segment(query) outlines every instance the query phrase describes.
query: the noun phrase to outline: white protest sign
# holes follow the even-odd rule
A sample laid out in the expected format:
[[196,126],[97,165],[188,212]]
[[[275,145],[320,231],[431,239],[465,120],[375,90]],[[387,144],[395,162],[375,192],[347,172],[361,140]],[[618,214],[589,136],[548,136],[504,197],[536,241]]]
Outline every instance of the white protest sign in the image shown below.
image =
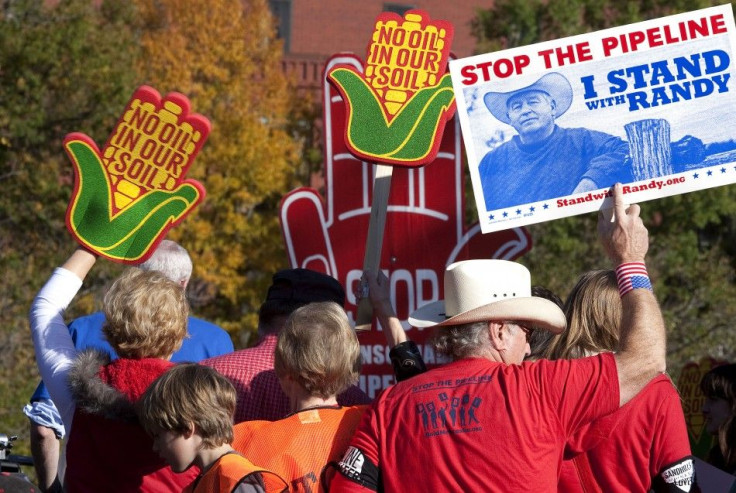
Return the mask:
[[623,182],[627,202],[635,203],[736,182],[736,103],[734,46],[736,29],[730,4],[548,42],[450,61],[450,68],[481,227],[484,233],[580,214],[611,206],[610,187],[618,181]]

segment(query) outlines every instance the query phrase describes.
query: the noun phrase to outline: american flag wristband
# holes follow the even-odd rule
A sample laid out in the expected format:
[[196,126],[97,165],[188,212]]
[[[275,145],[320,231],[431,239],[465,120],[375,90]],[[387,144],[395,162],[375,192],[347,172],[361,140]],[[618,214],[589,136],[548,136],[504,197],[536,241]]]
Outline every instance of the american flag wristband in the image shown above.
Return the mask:
[[647,289],[653,291],[652,286],[644,262],[632,262],[619,265],[615,270],[619,289],[620,296],[622,297],[633,289]]

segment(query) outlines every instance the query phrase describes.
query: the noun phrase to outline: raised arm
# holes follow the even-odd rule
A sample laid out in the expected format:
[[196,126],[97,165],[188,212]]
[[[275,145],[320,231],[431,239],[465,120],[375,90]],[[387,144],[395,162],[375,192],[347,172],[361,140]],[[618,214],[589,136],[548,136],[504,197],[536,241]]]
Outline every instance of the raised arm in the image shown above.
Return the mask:
[[387,341],[388,346],[392,348],[408,339],[402,325],[396,314],[391,302],[390,297],[389,280],[383,272],[379,272],[365,271],[363,275],[363,282],[367,284],[368,288],[368,293],[375,316],[380,323]]
[[62,268],[67,270],[76,275],[80,280],[84,280],[84,279],[96,261],[96,256],[87,250],[80,247],[78,247],[61,267]]
[[390,298],[389,280],[383,272],[375,273],[367,270],[363,276],[363,281],[367,282],[369,295],[373,309],[374,314],[380,323],[390,350],[389,353],[396,380],[401,381],[426,371],[426,366],[416,344],[407,338],[406,333],[392,305]]
[[598,228],[600,239],[609,257],[617,268],[620,290],[624,293],[622,297],[622,316],[619,345],[619,349],[615,356],[618,373],[621,406],[633,398],[652,378],[666,370],[666,337],[664,323],[660,309],[649,282],[644,263],[649,244],[647,230],[639,216],[640,210],[638,205],[625,206],[621,183],[614,186],[614,216],[612,221],[600,213]]
[[79,247],[61,267],[56,269],[34,299],[30,311],[30,325],[39,370],[53,400],[59,410],[63,422],[69,424],[73,415],[74,405],[67,385],[66,378],[71,364],[77,353],[62,315],[81,286],[84,278],[96,260],[96,256]]

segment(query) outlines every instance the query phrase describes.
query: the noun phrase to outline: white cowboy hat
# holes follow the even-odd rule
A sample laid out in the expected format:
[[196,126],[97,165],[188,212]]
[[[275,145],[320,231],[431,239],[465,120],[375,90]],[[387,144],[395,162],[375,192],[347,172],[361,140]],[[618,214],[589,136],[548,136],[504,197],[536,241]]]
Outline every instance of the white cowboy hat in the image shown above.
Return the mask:
[[511,261],[486,259],[456,262],[447,267],[444,276],[444,289],[445,299],[425,305],[413,312],[409,318],[409,323],[416,327],[447,326],[492,320],[529,322],[533,327],[547,330],[554,333],[561,333],[566,327],[565,315],[553,301],[531,295],[531,280],[529,270],[522,265]]
[[510,98],[520,93],[531,91],[539,91],[547,93],[556,103],[556,112],[555,116],[559,117],[567,111],[571,106],[573,94],[572,88],[567,78],[557,72],[553,72],[543,76],[531,85],[509,92],[489,92],[484,95],[484,101],[487,107],[493,116],[506,124],[510,124],[507,103]]

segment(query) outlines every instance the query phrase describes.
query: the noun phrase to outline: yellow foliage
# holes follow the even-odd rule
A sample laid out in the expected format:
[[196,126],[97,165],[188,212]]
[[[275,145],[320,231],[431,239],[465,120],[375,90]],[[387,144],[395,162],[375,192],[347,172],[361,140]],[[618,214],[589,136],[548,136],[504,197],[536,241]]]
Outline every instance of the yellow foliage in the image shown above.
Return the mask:
[[[289,84],[280,67],[281,47],[275,36],[274,23],[265,0],[136,0],[142,24],[143,55],[137,67],[141,80],[163,93],[177,91],[187,94],[192,103],[192,110],[208,117],[212,123],[212,133],[189,173],[205,185],[207,196],[200,208],[170,235],[191,251],[195,266],[195,276],[215,288],[204,290],[215,294],[209,304],[217,304],[218,322],[224,325],[246,324],[248,330],[255,326],[254,312],[261,303],[272,272],[287,265],[282,249],[277,217],[278,201],[288,189],[298,155],[298,144],[285,130],[290,111]],[[207,314],[209,306],[195,307],[195,311]]]

